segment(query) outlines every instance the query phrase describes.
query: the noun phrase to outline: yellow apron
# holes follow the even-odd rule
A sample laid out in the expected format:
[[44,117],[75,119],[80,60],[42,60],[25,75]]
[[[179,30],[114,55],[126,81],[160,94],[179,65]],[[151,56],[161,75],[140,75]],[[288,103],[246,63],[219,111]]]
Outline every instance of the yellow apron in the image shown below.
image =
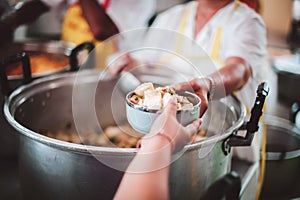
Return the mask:
[[[89,25],[83,16],[81,7],[79,3],[75,3],[69,7],[65,15],[64,20],[62,26],[62,32],[61,39],[67,42],[74,43],[76,46],[84,42],[93,42],[96,47],[95,54],[96,52],[95,61],[95,67],[97,68],[104,69],[106,66],[106,58],[116,52],[116,48],[114,42],[111,40],[100,41],[95,39],[90,29]],[[108,7],[108,0],[104,2],[104,6]]]
[[[170,55],[163,57],[161,62],[163,65],[173,59],[176,59],[177,54],[178,55],[182,55],[186,58],[190,60],[200,60],[209,59],[213,61],[220,66],[223,67],[225,63],[221,60],[220,56],[221,40],[222,32],[223,28],[221,27],[217,27],[213,41],[214,41],[212,45],[212,49],[208,56],[203,55],[199,56],[192,55],[187,55],[181,50],[183,50],[184,36],[185,38],[184,31],[186,28],[189,18],[192,12],[192,7],[187,7],[183,14],[182,19],[177,29],[180,34],[178,34],[178,37],[176,42],[175,49],[176,54]],[[239,7],[242,3],[238,1],[236,1],[234,6],[227,20],[228,23],[234,13]]]
[[[210,53],[209,54],[210,59],[211,59],[216,62],[222,66],[225,64],[220,58],[221,37],[222,33],[222,27],[217,27],[217,28],[213,42],[212,49]],[[182,45],[183,37],[185,28],[186,28],[189,16],[191,14],[191,10],[186,10],[183,16],[183,18],[179,26],[179,31],[182,35],[181,36],[177,42],[177,45],[176,52],[179,53]],[[230,15],[227,20],[228,23],[234,13],[239,7],[241,4],[241,2],[237,1],[236,1],[233,9],[230,14]],[[200,58],[198,59],[204,59],[202,58],[198,57]]]

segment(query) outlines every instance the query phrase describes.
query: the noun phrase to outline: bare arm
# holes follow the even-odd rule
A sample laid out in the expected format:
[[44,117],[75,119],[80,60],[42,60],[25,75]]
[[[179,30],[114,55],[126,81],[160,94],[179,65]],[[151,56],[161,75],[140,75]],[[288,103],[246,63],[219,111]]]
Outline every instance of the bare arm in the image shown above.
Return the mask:
[[214,96],[216,99],[221,98],[236,91],[240,89],[246,84],[252,73],[251,68],[248,62],[247,63],[244,59],[237,57],[231,57],[227,59],[225,64],[221,69],[214,73],[209,76],[214,80],[216,86],[216,90]]
[[[143,137],[141,141],[141,148],[129,166],[124,175],[114,199],[168,199],[169,195],[168,181],[169,177],[170,166],[172,150],[177,151],[181,150],[185,144],[189,142],[191,137],[198,129],[202,119],[197,119],[191,124],[185,127],[179,124],[176,118],[177,108],[174,97],[168,104],[168,105],[164,111],[157,119],[154,123],[149,134]],[[163,136],[156,134],[159,132],[165,134],[170,138],[171,142]]]
[[[216,99],[224,97],[229,94],[231,94],[236,91],[240,89],[245,85],[252,74],[251,68],[248,62],[243,59],[239,57],[231,57],[226,60],[225,65],[219,70],[208,76],[212,79],[215,90],[213,97]],[[211,83],[207,78],[203,77],[204,78],[195,78],[188,82],[182,83],[177,84],[172,87],[177,90],[185,90],[192,87],[196,93],[201,99],[201,107],[200,116],[202,116],[206,110],[208,106],[208,102],[209,92],[211,89]]]
[[169,194],[168,183],[169,173],[170,169],[169,166],[171,154],[171,146],[165,138],[157,136],[151,139],[151,143],[147,145],[143,145],[134,159],[131,163],[126,172],[124,176],[117,192],[114,199],[168,199]]
[[107,15],[103,7],[95,0],[79,0],[81,7],[82,7],[83,15],[87,21],[93,34],[96,39],[100,40],[104,40],[111,36],[112,36],[118,33],[119,31],[117,27],[110,17]]

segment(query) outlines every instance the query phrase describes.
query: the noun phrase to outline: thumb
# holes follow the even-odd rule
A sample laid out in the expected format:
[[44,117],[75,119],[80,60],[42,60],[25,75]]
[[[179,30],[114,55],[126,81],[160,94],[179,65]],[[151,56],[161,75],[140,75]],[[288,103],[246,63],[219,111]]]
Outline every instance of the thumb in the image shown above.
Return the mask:
[[197,119],[192,122],[192,123],[185,127],[190,137],[195,133],[197,132],[203,120],[200,118]]
[[169,100],[164,112],[166,112],[166,114],[169,114],[176,117],[177,109],[177,100],[175,96],[172,96],[170,100]]
[[175,84],[174,84],[170,87],[172,88],[176,91],[178,91],[189,90],[187,91],[191,90],[192,87],[191,86],[188,82],[183,82]]

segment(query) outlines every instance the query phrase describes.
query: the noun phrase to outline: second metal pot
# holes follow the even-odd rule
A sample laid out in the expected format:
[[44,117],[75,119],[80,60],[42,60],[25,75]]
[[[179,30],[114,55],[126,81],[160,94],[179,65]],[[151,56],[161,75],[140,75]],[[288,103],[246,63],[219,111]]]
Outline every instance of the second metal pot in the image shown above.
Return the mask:
[[[70,54],[73,46],[67,43],[54,41],[22,41],[16,42],[0,48],[0,54],[1,62],[1,67],[5,67],[4,64],[5,62],[12,63],[9,59],[13,59],[20,63],[22,59],[16,60],[19,53],[24,52],[41,53],[57,54],[68,57]],[[0,115],[0,123],[1,129],[0,140],[2,144],[0,147],[0,157],[12,157],[16,156],[19,140],[18,136],[13,129],[9,126],[4,117],[3,110],[1,108]],[[23,79],[21,73],[20,76],[8,77],[10,84],[11,89],[14,89],[23,84]],[[4,100],[3,92],[0,86],[0,105],[3,109]],[[34,77],[37,78],[48,75],[53,74],[53,72],[49,73],[43,73],[43,75],[36,74]],[[70,66],[65,66],[63,70],[66,70]]]
[[300,181],[298,177],[300,166],[300,130],[287,120],[273,116],[265,116],[267,128],[267,143],[266,162],[266,166],[264,183],[262,193],[262,197],[269,199],[288,199],[295,198],[300,196]]

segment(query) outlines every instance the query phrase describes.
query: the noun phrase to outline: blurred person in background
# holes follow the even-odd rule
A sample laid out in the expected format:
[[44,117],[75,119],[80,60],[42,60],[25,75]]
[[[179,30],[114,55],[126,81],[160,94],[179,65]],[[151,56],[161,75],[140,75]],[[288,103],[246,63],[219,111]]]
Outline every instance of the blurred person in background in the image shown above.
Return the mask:
[[[33,22],[35,20],[44,13],[50,10],[49,9],[45,4],[38,0],[33,0],[25,3],[21,3],[17,4],[16,8],[12,8],[6,13],[2,16],[1,15],[0,24],[0,46],[11,43],[13,40],[15,30],[20,26],[26,24]],[[21,7],[19,6],[22,5]]]
[[14,31],[19,26],[33,22],[40,16],[51,9],[55,9],[63,22],[61,38],[62,40],[76,44],[89,41],[102,41],[113,35],[125,30],[147,26],[148,21],[154,14],[156,7],[156,0],[129,0],[125,1],[117,0],[55,0],[50,1],[46,0],[31,0],[23,3],[10,13],[1,19],[0,24],[0,45],[12,41]]
[[[192,80],[188,83],[184,83],[173,86],[179,90],[191,85],[199,95],[202,101],[202,106],[201,114],[203,114],[207,107],[208,99],[212,99],[212,95],[209,90],[213,89],[213,97],[218,98],[223,97],[236,91],[244,94],[240,96],[249,109],[254,104],[255,91],[260,79],[260,73],[261,66],[266,56],[266,31],[264,23],[261,17],[255,11],[245,4],[236,0],[199,0],[197,1],[192,1],[186,4],[176,6],[158,15],[151,27],[176,31],[194,41],[207,52],[208,56],[215,64],[218,70],[207,77],[197,78]],[[118,62],[116,66],[113,66],[112,73],[114,74],[119,73],[120,69],[129,70],[133,67],[131,63],[136,64],[138,63],[127,54],[122,62]],[[252,6],[256,5],[255,0],[246,0]],[[155,41],[155,38],[148,35],[147,37]],[[149,58],[141,58],[146,60]]]

